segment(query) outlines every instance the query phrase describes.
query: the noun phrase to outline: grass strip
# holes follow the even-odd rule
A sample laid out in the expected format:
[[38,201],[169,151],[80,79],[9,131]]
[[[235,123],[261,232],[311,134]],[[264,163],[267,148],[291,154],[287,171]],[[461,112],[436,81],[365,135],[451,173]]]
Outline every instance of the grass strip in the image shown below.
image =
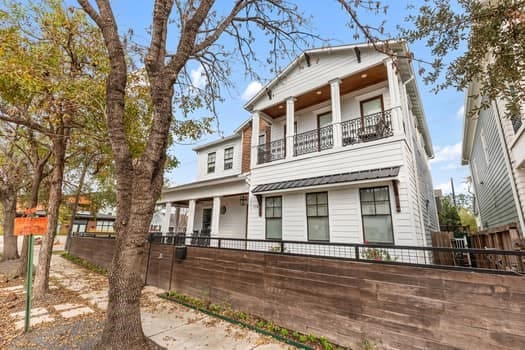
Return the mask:
[[223,320],[233,324],[243,326],[241,327],[247,328],[261,334],[268,336],[285,343],[296,347],[297,348],[307,350],[315,350],[312,347],[278,335],[274,333],[264,330],[252,325],[229,317],[222,315],[201,307],[196,306],[170,296],[166,293],[162,293],[157,295],[164,299],[175,302],[198,311],[202,312],[206,314]]
[[107,270],[90,262],[78,257],[72,255],[66,252],[64,252],[59,255],[75,264],[83,267],[94,272],[107,276],[108,272]]

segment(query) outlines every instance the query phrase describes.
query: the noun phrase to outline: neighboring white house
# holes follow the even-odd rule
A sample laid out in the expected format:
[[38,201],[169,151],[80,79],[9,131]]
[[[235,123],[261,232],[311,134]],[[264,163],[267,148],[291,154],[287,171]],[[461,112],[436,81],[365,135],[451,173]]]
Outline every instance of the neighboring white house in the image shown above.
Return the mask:
[[[514,223],[521,227],[521,232],[525,232],[524,216],[525,190],[525,130],[523,107],[521,115],[507,115],[506,103],[502,98],[491,102],[489,108],[479,110],[481,99],[477,82],[472,82],[469,87],[466,94],[462,157],[462,165],[469,165],[472,176],[472,181],[476,197],[476,206],[478,210],[478,219],[482,229]],[[473,115],[473,111],[478,111]]]
[[[172,231],[196,234],[211,232],[211,236],[277,240],[321,241],[357,243],[367,242],[403,245],[430,245],[430,232],[439,229],[428,160],[434,154],[412,66],[409,60],[400,58],[394,63],[390,57],[375,50],[367,44],[356,44],[305,51],[243,106],[252,116],[229,137],[194,148],[198,161],[196,182],[165,189],[158,204],[170,208],[166,213],[178,214],[183,207],[187,214],[186,225],[176,225],[178,215],[165,215],[162,232]],[[410,57],[406,43],[396,42],[389,45],[402,57]]]

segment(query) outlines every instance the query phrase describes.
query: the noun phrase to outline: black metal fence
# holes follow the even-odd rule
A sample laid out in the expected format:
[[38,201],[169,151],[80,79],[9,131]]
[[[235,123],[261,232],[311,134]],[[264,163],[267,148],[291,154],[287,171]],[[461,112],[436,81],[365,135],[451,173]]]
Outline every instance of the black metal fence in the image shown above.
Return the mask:
[[262,164],[282,159],[284,159],[286,155],[286,139],[281,139],[279,140],[271,141],[271,142],[257,146],[257,150],[258,164]]
[[325,150],[333,147],[333,124],[325,127],[294,135],[294,156]]
[[363,117],[342,122],[341,124],[342,134],[342,140],[343,146],[345,146],[357,143],[370,141],[391,136],[393,132],[391,120],[391,109],[369,115]]
[[485,249],[453,248],[389,245],[321,242],[297,241],[281,241],[210,237],[195,237],[172,233],[163,235],[159,233],[150,235],[150,242],[160,244],[177,245],[207,248],[215,248],[256,252],[262,252],[289,255],[310,256],[388,264],[399,264],[433,268],[439,268],[469,270],[496,273],[525,274],[525,251],[520,251]]

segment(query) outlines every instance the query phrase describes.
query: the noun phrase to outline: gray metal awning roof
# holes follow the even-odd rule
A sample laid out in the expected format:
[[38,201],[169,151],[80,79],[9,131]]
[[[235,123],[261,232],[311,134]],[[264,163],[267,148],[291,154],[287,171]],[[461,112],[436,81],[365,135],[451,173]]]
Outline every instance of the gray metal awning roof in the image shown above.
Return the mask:
[[307,187],[323,185],[337,184],[368,180],[396,177],[399,173],[400,166],[392,167],[344,173],[329,175],[306,178],[258,185],[252,190],[252,193],[258,193],[282,190]]

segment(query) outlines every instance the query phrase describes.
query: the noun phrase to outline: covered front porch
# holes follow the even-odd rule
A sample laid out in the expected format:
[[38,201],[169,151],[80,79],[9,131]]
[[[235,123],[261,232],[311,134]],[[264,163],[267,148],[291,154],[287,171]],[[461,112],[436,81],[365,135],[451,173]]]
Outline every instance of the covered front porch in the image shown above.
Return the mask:
[[235,176],[234,182],[223,179],[193,183],[179,186],[168,189],[164,192],[161,200],[158,204],[152,223],[152,231],[162,235],[162,240],[173,240],[175,236],[186,236],[195,239],[205,239],[210,237],[225,238],[246,238],[247,226],[247,219],[248,185],[243,177]]

